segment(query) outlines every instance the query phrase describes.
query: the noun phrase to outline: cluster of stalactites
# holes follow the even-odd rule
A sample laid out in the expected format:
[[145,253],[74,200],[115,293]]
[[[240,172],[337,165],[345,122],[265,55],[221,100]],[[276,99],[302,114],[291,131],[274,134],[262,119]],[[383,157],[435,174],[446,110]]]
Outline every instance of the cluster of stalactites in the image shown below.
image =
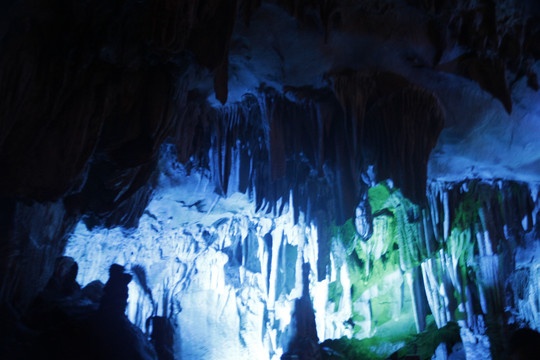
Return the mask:
[[[375,297],[380,296],[371,290],[374,285],[380,288],[397,276],[407,282],[418,332],[427,328],[427,317],[430,313],[439,328],[452,321],[460,324],[463,340],[465,345],[486,341],[494,359],[503,351],[497,337],[508,335],[508,321],[539,329],[538,264],[539,240],[538,213],[540,207],[538,188],[533,185],[511,181],[493,181],[469,180],[461,183],[430,182],[428,186],[426,204],[418,205],[405,198],[399,190],[383,183],[369,189],[368,198],[373,225],[370,235],[364,238],[354,231],[350,222],[332,232],[332,257],[336,259],[336,249],[343,248],[346,254],[340,262],[346,265],[349,280],[330,284],[336,305],[345,295],[345,286],[350,287],[352,303],[361,304],[363,299]],[[354,328],[371,331],[365,324],[357,323]],[[358,212],[359,217],[365,217],[365,210]],[[356,228],[363,220],[356,218]],[[404,296],[401,290],[397,298]],[[352,307],[353,315],[358,307]]]
[[[444,113],[438,100],[434,94],[393,73],[360,74],[350,73],[333,74],[333,89],[285,88],[286,96],[271,88],[260,88],[255,94],[246,94],[242,102],[215,109],[203,103],[189,102],[177,128],[177,143],[180,162],[209,168],[215,181],[217,192],[225,195],[230,191],[250,192],[256,200],[257,207],[278,213],[291,194],[296,212],[302,211],[309,218],[335,219],[339,225],[354,217],[358,204],[365,199],[367,189],[373,182],[390,178],[409,198],[418,203],[424,202],[428,158],[443,127]],[[374,179],[367,174],[374,169],[376,174]]]
[[477,181],[468,181],[458,184],[431,184],[429,193],[433,235],[439,244],[442,244],[449,257],[446,261],[450,261],[455,271],[462,271],[462,274],[455,274],[454,285],[458,291],[464,288],[466,284],[457,282],[475,282],[479,284],[478,304],[485,314],[500,311],[505,302],[503,298],[504,280],[514,268],[513,257],[516,248],[528,246],[526,239],[535,236],[536,216],[538,209],[537,199],[533,199],[533,191],[527,184],[510,181],[487,182]]
[[[528,184],[509,181],[488,182],[475,180],[455,184],[441,183],[430,183],[428,190],[428,205],[422,209],[413,204],[407,206],[396,204],[395,213],[398,232],[400,256],[402,271],[410,271],[417,323],[425,327],[425,316],[431,311],[438,326],[442,327],[450,321],[459,321],[465,332],[475,334],[480,331],[485,331],[485,335],[491,337],[491,352],[495,359],[500,346],[495,339],[499,336],[505,336],[504,329],[492,324],[501,323],[510,317],[524,325],[539,327],[537,316],[532,315],[537,297],[532,290],[539,285],[535,280],[522,282],[514,281],[535,270],[538,264],[518,264],[516,259],[519,252],[527,252],[538,238],[537,227],[538,200],[534,195],[535,191]],[[484,318],[490,324],[483,330],[478,329]],[[400,214],[406,216],[400,222]]]

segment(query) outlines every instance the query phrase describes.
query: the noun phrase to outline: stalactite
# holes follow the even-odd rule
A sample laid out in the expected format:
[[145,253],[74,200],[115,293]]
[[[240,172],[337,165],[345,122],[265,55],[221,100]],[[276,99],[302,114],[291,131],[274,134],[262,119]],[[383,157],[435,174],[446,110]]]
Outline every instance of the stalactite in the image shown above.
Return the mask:
[[470,299],[468,300],[465,292],[465,287],[467,284],[467,267],[471,265],[474,261],[474,243],[471,237],[471,230],[467,229],[460,231],[457,229],[453,229],[451,234],[446,243],[443,260],[446,264],[446,271],[451,280],[453,285],[460,297],[458,301],[460,305],[459,310],[462,314],[466,312],[465,305],[467,301],[473,301]]
[[317,267],[318,281],[321,281],[325,279],[329,273],[330,256],[331,250],[331,234],[329,230],[330,226],[323,212],[319,212],[315,214],[317,226],[318,254],[317,263]]
[[409,288],[411,292],[411,297],[413,304],[413,308],[416,330],[419,333],[426,329],[426,317],[428,313],[429,307],[426,297],[425,287],[424,282],[422,278],[422,271],[420,267],[415,267],[409,272],[405,274]]
[[363,199],[358,205],[356,210],[355,219],[355,226],[357,232],[363,240],[368,240],[372,236],[373,232],[373,221],[374,221],[370,205],[368,199]]
[[197,8],[197,22],[193,24],[186,47],[194,53],[198,63],[215,72],[214,75],[214,89],[216,94],[216,98],[224,105],[227,99],[228,87],[227,81],[228,79],[228,56],[231,36],[235,26],[238,14],[238,0],[216,0],[207,3],[201,2]]
[[540,271],[536,268],[526,266],[529,264],[523,264],[524,266],[517,269],[507,281],[507,286],[512,288],[511,300],[513,307],[510,314],[516,319],[525,323],[530,327],[539,330],[540,328],[540,285],[538,281]]
[[440,284],[439,264],[437,259],[428,259],[421,264],[423,280],[424,280],[425,292],[433,315],[438,328],[444,327],[450,319],[447,316],[446,308],[448,301],[447,296]]
[[286,163],[287,153],[286,144],[287,144],[285,130],[286,132],[285,124],[290,121],[287,117],[291,117],[294,122],[293,114],[286,114],[286,110],[282,110],[281,107],[285,106],[282,102],[275,99],[270,99],[270,103],[265,105],[266,112],[265,116],[269,124],[269,143],[268,145],[270,149],[270,172],[272,180],[274,180],[284,177],[286,172]]

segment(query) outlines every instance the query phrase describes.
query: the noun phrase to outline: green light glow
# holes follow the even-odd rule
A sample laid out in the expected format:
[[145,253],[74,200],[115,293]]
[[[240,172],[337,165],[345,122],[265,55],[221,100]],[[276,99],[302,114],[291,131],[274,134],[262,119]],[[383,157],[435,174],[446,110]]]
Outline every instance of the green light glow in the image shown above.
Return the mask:
[[[354,222],[350,221],[334,229],[332,252],[335,268],[343,270],[342,266],[346,266],[347,281],[343,283],[338,275],[330,286],[330,294],[336,304],[350,292],[350,308],[351,317],[346,323],[352,325],[351,339],[343,338],[322,343],[337,352],[326,354],[326,359],[385,359],[393,353],[392,358],[403,359],[407,355],[417,355],[424,359],[430,359],[440,343],[444,342],[450,351],[453,344],[461,341],[459,325],[467,331],[479,331],[474,336],[489,338],[489,350],[493,359],[503,358],[500,314],[504,300],[504,285],[501,274],[516,247],[521,246],[534,228],[533,217],[530,212],[535,207],[526,185],[510,182],[485,182],[473,180],[454,186],[436,184],[429,190],[427,202],[421,206],[411,202],[401,194],[400,190],[382,183],[369,189],[368,194],[372,222],[371,237],[366,240],[354,232]],[[487,327],[475,328],[480,317]],[[343,289],[344,284],[350,284],[351,290]],[[522,317],[534,320],[535,315]]]
[[[384,328],[387,336],[407,336],[415,332],[411,297],[402,274],[421,261],[420,250],[416,247],[414,237],[418,231],[416,223],[410,224],[408,213],[413,212],[419,213],[419,209],[404,198],[398,190],[389,188],[386,184],[380,184],[369,189],[368,195],[373,217],[373,235],[365,242],[357,233],[352,219],[341,226],[334,226],[332,252],[336,269],[346,265],[351,287],[351,322],[354,336],[373,336]],[[335,279],[329,286],[329,298],[337,310],[344,292],[338,270]],[[406,253],[407,262],[404,267],[402,247]],[[340,255],[339,249],[343,249],[346,254]],[[412,251],[414,255],[407,254]]]

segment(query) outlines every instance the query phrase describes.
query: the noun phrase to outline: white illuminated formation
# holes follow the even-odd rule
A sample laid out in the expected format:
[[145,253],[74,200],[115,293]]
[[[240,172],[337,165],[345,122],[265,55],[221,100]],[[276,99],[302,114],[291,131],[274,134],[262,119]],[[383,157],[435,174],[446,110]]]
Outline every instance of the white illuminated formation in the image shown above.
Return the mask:
[[[178,346],[176,350],[182,359],[259,359],[280,358],[292,333],[290,325],[295,299],[300,297],[302,292],[301,266],[303,262],[309,262],[313,271],[317,270],[317,231],[313,225],[306,224],[303,217],[295,225],[291,207],[286,205],[281,216],[256,212],[247,195],[236,193],[225,198],[215,194],[208,178],[196,171],[190,175],[177,163],[169,159],[165,163],[171,166],[162,171],[156,193],[139,222],[138,229],[128,230],[119,228],[88,230],[81,221],[67,245],[66,255],[74,257],[79,265],[78,282],[84,286],[94,280],[107,281],[109,266],[115,262],[134,272],[134,281],[130,282],[127,314],[130,320],[144,331],[146,319],[153,315],[173,316],[178,325]],[[327,281],[314,286],[318,319],[323,319],[326,305]],[[330,335],[334,337],[345,335],[345,327],[333,324]],[[323,322],[319,326],[321,333],[325,331]]]

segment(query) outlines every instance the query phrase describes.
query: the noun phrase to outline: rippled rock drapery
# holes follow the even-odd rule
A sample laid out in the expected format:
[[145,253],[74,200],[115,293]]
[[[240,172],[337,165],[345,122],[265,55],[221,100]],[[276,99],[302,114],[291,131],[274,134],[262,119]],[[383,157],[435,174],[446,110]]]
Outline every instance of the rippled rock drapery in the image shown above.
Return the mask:
[[348,123],[346,127],[347,132],[352,133],[352,140],[347,149],[347,154],[362,154],[356,162],[373,165],[377,182],[388,179],[393,180],[396,186],[400,188],[406,197],[418,203],[423,202],[425,195],[425,186],[427,179],[427,163],[430,154],[444,125],[444,110],[437,97],[430,91],[414,84],[399,75],[385,72],[372,74],[353,73],[349,72],[334,74],[334,90],[344,109]]
[[[292,100],[280,94],[275,89],[264,87],[254,94],[245,94],[243,101],[220,109],[209,108],[206,104],[194,103],[185,110],[176,131],[179,159],[183,164],[195,159],[195,165],[207,165],[214,176],[218,193],[227,194],[229,182],[234,181],[233,190],[254,192],[258,207],[267,201],[272,211],[279,199],[288,200],[290,190],[298,210],[315,217],[318,211],[324,211],[326,218],[334,219],[340,224],[355,216],[355,209],[371,182],[390,178],[415,202],[424,202],[427,176],[427,161],[444,124],[444,111],[436,96],[428,90],[413,84],[401,76],[391,73],[358,74],[350,71],[334,75],[334,90],[287,87],[286,92]],[[333,208],[318,208],[316,204],[323,200],[333,204]],[[365,180],[369,171],[375,172],[375,179]]]

